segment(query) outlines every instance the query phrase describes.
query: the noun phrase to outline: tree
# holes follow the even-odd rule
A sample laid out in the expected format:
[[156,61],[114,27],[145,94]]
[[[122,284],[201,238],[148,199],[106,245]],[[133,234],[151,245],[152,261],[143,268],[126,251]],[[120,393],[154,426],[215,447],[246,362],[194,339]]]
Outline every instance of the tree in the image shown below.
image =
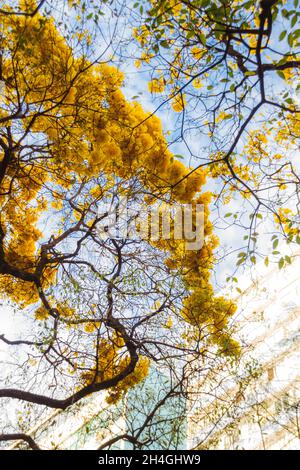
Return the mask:
[[[87,56],[91,40],[88,30],[76,30],[73,35],[59,31],[55,19],[31,2],[22,3],[21,10],[0,11],[1,29],[1,49],[0,72],[2,87],[0,115],[0,204],[1,208],[0,253],[1,296],[16,306],[20,321],[31,324],[31,335],[16,339],[0,336],[1,341],[11,348],[21,347],[17,364],[8,369],[7,384],[0,391],[0,398],[65,410],[93,392],[107,389],[107,401],[114,403],[146,377],[150,361],[167,366],[171,359],[180,359],[181,364],[207,354],[238,355],[239,347],[232,337],[228,321],[236,309],[234,303],[223,297],[215,297],[210,277],[217,242],[209,216],[210,193],[201,192],[207,173],[202,169],[192,172],[170,152],[158,118],[145,112],[136,101],[128,102],[121,91],[123,74],[102,57],[92,60]],[[110,211],[98,211],[105,204],[117,205],[123,195],[131,205],[153,205],[155,201],[163,201],[166,206],[190,204],[194,217],[197,204],[203,204],[205,245],[189,252],[186,239],[151,240],[116,238],[102,234]],[[22,432],[12,432],[7,425],[1,440],[24,438],[32,448],[39,446]]]
[[[157,110],[169,103],[179,117],[174,140],[183,142],[194,164],[190,174],[200,168],[207,168],[209,176],[216,181],[213,202],[216,208],[216,216],[229,217],[223,228],[233,225],[246,230],[237,264],[256,263],[257,257],[264,257],[267,264],[269,260],[265,234],[270,232],[274,255],[270,259],[277,260],[280,268],[290,262],[289,256],[283,257],[276,248],[282,235],[288,243],[299,243],[298,197],[299,169],[296,156],[299,148],[299,39],[300,35],[298,1],[239,1],[229,2],[225,0],[163,1],[136,1],[132,23],[134,36],[138,42],[136,66],[153,74],[149,84],[149,90],[159,98]],[[222,206],[237,200],[238,210],[224,211]],[[264,223],[268,218],[270,222],[266,229]],[[263,240],[259,246],[259,232]],[[175,185],[182,182],[180,177]]]

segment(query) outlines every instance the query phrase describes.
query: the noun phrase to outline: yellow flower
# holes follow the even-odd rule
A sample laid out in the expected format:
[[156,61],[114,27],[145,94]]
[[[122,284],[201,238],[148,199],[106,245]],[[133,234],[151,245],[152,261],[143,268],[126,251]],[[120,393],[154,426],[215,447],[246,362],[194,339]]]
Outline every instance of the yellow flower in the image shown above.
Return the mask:
[[203,84],[199,78],[198,78],[194,80],[193,83],[194,88],[199,89],[201,89],[203,86]]
[[173,110],[176,112],[181,112],[184,108],[186,104],[186,99],[184,94],[177,94],[172,100],[171,102]]
[[205,52],[205,50],[202,50],[204,49],[197,46],[193,46],[195,47],[192,47],[191,51],[193,56],[194,56],[194,58],[198,60],[201,59]]
[[159,77],[161,78],[155,78],[148,83],[148,88],[151,93],[160,93],[164,91],[165,87],[165,82],[163,77]]
[[44,306],[40,306],[40,307],[36,309],[35,314],[35,318],[38,320],[44,320],[48,318],[49,317],[49,313],[45,307]]
[[86,332],[91,333],[95,331],[96,329],[97,331],[97,327],[95,323],[90,322],[85,324],[84,329]]
[[60,210],[63,208],[63,202],[60,200],[56,200],[51,202],[51,206],[55,209]]
[[169,317],[164,326],[164,328],[169,329],[173,326],[173,322],[171,317]]

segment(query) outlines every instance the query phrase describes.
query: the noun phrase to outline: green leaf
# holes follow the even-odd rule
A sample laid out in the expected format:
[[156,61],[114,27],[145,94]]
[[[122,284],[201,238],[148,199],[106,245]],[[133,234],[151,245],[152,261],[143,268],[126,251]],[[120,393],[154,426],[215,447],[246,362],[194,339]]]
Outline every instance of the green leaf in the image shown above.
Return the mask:
[[182,159],[183,161],[184,157],[180,154],[175,154],[174,156],[178,159]]
[[282,269],[285,263],[285,262],[284,258],[281,258],[278,263],[279,269]]
[[202,33],[200,32],[198,35],[198,36],[200,40],[203,45],[206,45],[206,36]]
[[288,36],[288,43],[290,47],[293,47],[294,39],[293,33],[290,33]]
[[246,9],[251,8],[253,5],[253,0],[251,0],[247,1],[246,3],[244,3],[243,7]]
[[168,49],[170,46],[167,40],[162,40],[161,42],[160,40],[160,45],[164,48]]
[[297,39],[300,37],[300,29],[298,29],[294,31],[294,38]]
[[195,36],[195,32],[191,30],[187,33],[187,36],[186,34],[187,39],[190,39]]
[[279,70],[278,69],[277,73],[280,78],[285,79],[285,76],[283,72]]
[[287,33],[287,31],[285,30],[281,32],[279,36],[279,41],[282,41],[285,37]]
[[294,27],[297,22],[298,18],[297,15],[293,15],[295,16],[293,17],[291,23],[291,27]]

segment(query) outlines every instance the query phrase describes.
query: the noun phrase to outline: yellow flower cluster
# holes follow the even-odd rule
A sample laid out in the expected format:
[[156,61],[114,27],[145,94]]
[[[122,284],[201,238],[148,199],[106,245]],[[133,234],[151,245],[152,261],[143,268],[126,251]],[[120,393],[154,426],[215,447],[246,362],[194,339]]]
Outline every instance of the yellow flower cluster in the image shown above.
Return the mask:
[[[81,374],[81,381],[84,386],[94,383],[100,383],[105,380],[108,380],[125,370],[129,363],[129,356],[122,355],[122,350],[124,346],[124,342],[116,336],[113,341],[109,342],[104,339],[101,340],[98,348],[98,356],[97,367]],[[111,404],[116,403],[131,388],[145,379],[149,371],[149,360],[141,356],[133,372],[127,376],[109,391],[106,401]]]
[[208,205],[210,201],[211,193],[204,193],[197,198],[195,202],[204,206],[204,228],[205,242],[202,248],[196,251],[187,251],[183,243],[171,243],[166,249],[170,252],[170,256],[166,262],[167,266],[171,269],[177,269],[180,267],[185,284],[190,294],[186,296],[181,314],[186,320],[190,324],[195,327],[194,331],[190,333],[190,339],[197,338],[202,341],[206,338],[209,338],[207,342],[218,345],[221,352],[223,349],[223,344],[226,338],[228,345],[227,354],[231,353],[235,355],[239,354],[239,348],[237,344],[229,335],[227,331],[229,318],[236,312],[236,305],[231,300],[224,297],[215,297],[213,288],[210,282],[210,273],[214,260],[213,251],[218,244],[218,238],[212,234],[213,226],[208,220],[209,214],[209,210]]
[[282,227],[286,235],[290,235],[294,236],[299,234],[300,232],[298,225],[292,222],[294,215],[292,209],[291,209],[287,207],[280,207],[277,212],[278,213],[274,214],[274,219],[276,224],[278,228]]

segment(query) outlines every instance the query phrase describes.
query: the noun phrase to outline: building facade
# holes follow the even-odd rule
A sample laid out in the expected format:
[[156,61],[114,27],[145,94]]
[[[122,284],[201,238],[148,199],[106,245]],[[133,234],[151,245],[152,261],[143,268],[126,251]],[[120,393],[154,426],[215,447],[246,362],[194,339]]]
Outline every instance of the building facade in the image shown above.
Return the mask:
[[[248,273],[242,280],[242,293],[237,297],[238,309],[233,322],[243,349],[241,360],[230,368],[210,372],[210,381],[199,380],[198,387],[202,388],[199,401],[191,403],[188,414],[188,448],[201,449],[300,449],[300,258],[299,253],[294,253],[293,262],[282,269],[259,266],[255,273]],[[212,384],[221,384],[212,392]]]

